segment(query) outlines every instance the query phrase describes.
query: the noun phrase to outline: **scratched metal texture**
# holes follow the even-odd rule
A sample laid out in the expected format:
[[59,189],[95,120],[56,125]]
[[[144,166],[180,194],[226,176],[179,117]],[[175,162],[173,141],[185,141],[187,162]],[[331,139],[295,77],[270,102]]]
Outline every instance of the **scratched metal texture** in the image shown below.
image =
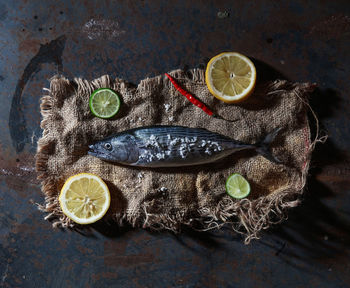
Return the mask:
[[[350,194],[350,123],[350,1],[207,1],[46,1],[30,0],[8,1],[0,0],[0,272],[0,287],[350,287]],[[319,87],[311,98],[311,103],[320,118],[322,132],[329,134],[329,140],[315,151],[306,192],[301,206],[291,212],[288,221],[262,234],[262,239],[245,246],[240,237],[228,231],[201,233],[185,229],[182,234],[155,233],[127,228],[119,229],[113,225],[97,223],[82,234],[70,231],[54,230],[32,203],[44,201],[34,171],[34,156],[37,138],[41,136],[39,106],[39,97],[53,75],[59,73],[71,78],[79,76],[90,79],[106,74],[128,80],[136,84],[142,79],[180,68],[204,67],[207,59],[222,51],[238,51],[255,59],[260,81],[277,78],[287,78],[293,81],[308,81],[317,83]]]

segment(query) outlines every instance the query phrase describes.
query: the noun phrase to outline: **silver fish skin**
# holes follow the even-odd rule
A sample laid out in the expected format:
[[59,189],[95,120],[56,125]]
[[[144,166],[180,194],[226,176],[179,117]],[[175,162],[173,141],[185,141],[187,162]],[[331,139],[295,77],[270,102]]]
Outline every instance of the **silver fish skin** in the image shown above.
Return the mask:
[[213,162],[223,158],[235,152],[247,149],[254,149],[263,156],[273,162],[280,163],[280,160],[272,155],[269,150],[269,146],[281,128],[276,129],[266,136],[262,141],[255,144],[250,144],[244,143],[202,128],[194,128],[178,126],[147,126],[133,129],[121,132],[89,146],[89,150],[88,154],[110,162],[114,162],[126,165],[145,167],[173,167],[199,165]]

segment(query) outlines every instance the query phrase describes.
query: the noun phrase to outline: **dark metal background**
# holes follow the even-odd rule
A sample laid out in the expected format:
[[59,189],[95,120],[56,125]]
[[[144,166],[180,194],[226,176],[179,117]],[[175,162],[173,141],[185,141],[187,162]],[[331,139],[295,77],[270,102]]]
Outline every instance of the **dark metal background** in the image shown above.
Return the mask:
[[[0,286],[7,287],[350,287],[349,249],[350,245],[350,168],[349,164],[350,130],[350,5],[349,1],[145,1],[8,1],[0,0],[0,246]],[[312,95],[311,103],[320,117],[322,129],[330,135],[329,140],[315,151],[303,205],[291,212],[289,220],[262,235],[262,239],[245,246],[239,237],[227,231],[204,233],[189,231],[177,236],[167,233],[152,233],[142,230],[124,229],[118,230],[113,226],[98,224],[86,235],[68,231],[54,230],[31,202],[44,202],[34,171],[34,158],[37,138],[41,136],[39,106],[42,87],[48,87],[48,79],[58,72],[71,78],[78,76],[90,79],[106,74],[125,79],[137,84],[143,78],[153,76],[178,68],[202,66],[207,59],[222,51],[238,51],[256,59],[260,81],[277,77],[285,77],[293,81],[309,81],[318,83],[319,89]],[[220,11],[230,13],[227,18],[217,17]]]

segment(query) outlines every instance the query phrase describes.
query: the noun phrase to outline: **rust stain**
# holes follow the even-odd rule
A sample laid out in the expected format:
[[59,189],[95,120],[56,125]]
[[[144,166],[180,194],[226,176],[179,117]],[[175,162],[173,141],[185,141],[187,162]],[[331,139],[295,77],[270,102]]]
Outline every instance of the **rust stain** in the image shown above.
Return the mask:
[[28,53],[35,54],[37,53],[40,47],[40,40],[38,39],[28,38],[30,39],[25,39],[19,43],[19,49],[18,47],[19,52],[22,52],[28,54]]
[[91,279],[95,282],[100,280],[103,279],[117,279],[119,275],[117,274],[119,273],[113,272],[102,272],[98,274],[93,274],[91,275]]
[[104,244],[104,253],[105,257],[113,258],[114,255],[121,255],[125,253],[128,242],[124,239],[117,242],[116,244],[114,241],[105,241]]
[[16,191],[21,198],[25,198],[29,196],[29,190],[32,190],[32,188],[30,188],[28,184],[28,180],[19,178],[18,177],[8,176],[5,178],[5,182],[8,188],[12,190]]
[[346,181],[344,182],[350,183],[349,175],[342,174],[338,174],[328,175],[321,174],[316,176],[317,180],[319,180],[323,182],[335,182]]
[[0,176],[6,176],[4,180],[8,188],[9,188],[15,191],[23,198],[27,197],[29,193],[28,193],[29,187],[30,184],[37,185],[38,183],[34,169],[34,167],[28,166],[24,166],[14,167],[8,166],[4,168],[0,167]]
[[33,257],[31,260],[31,263],[39,270],[43,270],[44,268],[44,264],[42,260],[43,259],[37,259]]
[[82,246],[78,245],[76,247],[78,251],[79,251],[83,254],[89,254],[93,253],[93,250],[89,248],[87,248]]
[[138,255],[131,255],[113,256],[113,258],[109,257],[105,257],[104,261],[106,265],[111,266],[121,266],[126,267],[137,266],[141,264],[152,263],[154,262],[154,255],[150,254],[140,254]]
[[316,179],[321,181],[324,182],[350,182],[350,167],[348,163],[341,164],[335,165],[323,168],[322,173],[316,175]]
[[68,241],[65,239],[58,239],[59,245],[62,249],[66,249],[68,245]]
[[144,253],[133,255],[126,255],[126,250],[128,241],[121,239],[117,242],[111,241],[106,241],[104,245],[104,251],[105,249],[104,257],[104,261],[105,265],[110,266],[119,266],[128,267],[135,266],[139,265],[143,263],[153,263],[155,258],[153,254],[149,253]]
[[33,155],[27,152],[23,152],[17,155],[12,152],[0,148],[0,176],[7,176],[5,181],[9,188],[13,189],[17,191],[22,192],[28,189],[28,183],[36,185],[40,182],[35,178],[37,178],[35,170],[35,160]]

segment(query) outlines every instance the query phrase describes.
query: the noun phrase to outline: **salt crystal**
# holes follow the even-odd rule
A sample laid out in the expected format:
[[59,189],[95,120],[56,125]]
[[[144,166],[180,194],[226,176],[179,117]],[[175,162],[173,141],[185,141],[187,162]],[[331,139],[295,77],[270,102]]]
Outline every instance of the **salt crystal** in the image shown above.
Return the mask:
[[187,154],[183,149],[181,152],[180,150],[180,154],[183,159],[185,159]]
[[139,172],[137,175],[139,183],[143,180],[142,179],[144,176],[143,172]]
[[169,116],[168,119],[169,121],[173,121],[174,119],[174,117],[173,116]]
[[31,172],[29,171],[33,171],[36,169],[33,167],[20,167],[20,170],[26,171]]
[[170,141],[169,145],[172,146],[176,145],[179,141],[179,140],[180,139],[176,138],[174,139],[171,141]]
[[165,187],[161,187],[159,190],[162,192],[166,192],[168,189]]
[[214,148],[214,152],[221,151],[222,149],[218,142],[211,142],[210,147],[213,148]]
[[206,148],[205,153],[209,155],[213,154],[212,153],[209,149],[210,148]]
[[165,159],[165,153],[157,153],[156,156],[158,160],[163,159]]
[[171,104],[164,104],[165,110],[167,112],[170,110],[171,106]]
[[181,144],[180,148],[180,152],[179,150],[181,156],[183,159],[186,158],[187,154],[188,154],[187,145],[185,144]]

